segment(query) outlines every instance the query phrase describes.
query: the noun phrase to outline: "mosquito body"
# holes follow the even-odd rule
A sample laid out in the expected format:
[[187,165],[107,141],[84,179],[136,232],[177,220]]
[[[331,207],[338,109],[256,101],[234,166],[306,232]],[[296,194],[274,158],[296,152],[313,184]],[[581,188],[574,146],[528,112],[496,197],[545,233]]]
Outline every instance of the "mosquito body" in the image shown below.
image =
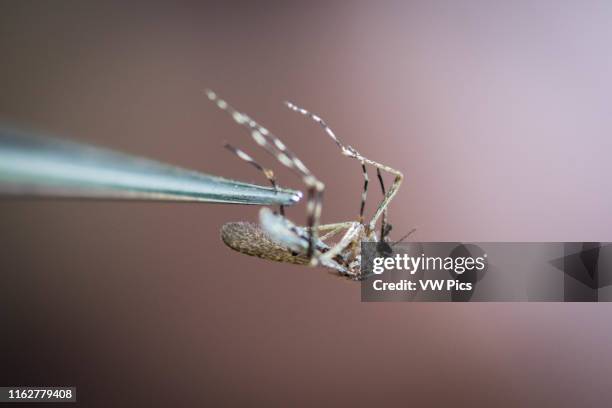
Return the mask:
[[[232,249],[245,254],[274,261],[329,268],[348,278],[358,280],[364,277],[361,271],[361,241],[378,242],[386,247],[391,226],[387,220],[387,207],[396,194],[404,177],[401,172],[367,158],[351,146],[343,144],[322,118],[287,101],[286,106],[291,110],[308,117],[320,125],[327,136],[333,140],[344,156],[355,160],[360,164],[364,182],[358,220],[323,225],[319,223],[321,212],[324,186],[295,154],[278,138],[245,114],[238,111],[208,89],[205,94],[221,109],[229,113],[236,122],[247,129],[256,144],[263,148],[282,164],[296,173],[306,186],[307,196],[306,212],[307,218],[306,226],[298,226],[285,217],[283,206],[276,212],[264,206],[259,212],[259,224],[244,222],[232,222],[224,224],[221,229],[222,241]],[[371,219],[365,221],[364,213],[369,181],[366,165],[375,167],[383,197]],[[230,145],[225,145],[231,152],[260,171],[276,189],[277,184],[273,171],[262,166],[246,153]],[[381,172],[389,173],[394,176],[393,182],[387,192]],[[380,229],[376,232],[376,226],[380,219]]]

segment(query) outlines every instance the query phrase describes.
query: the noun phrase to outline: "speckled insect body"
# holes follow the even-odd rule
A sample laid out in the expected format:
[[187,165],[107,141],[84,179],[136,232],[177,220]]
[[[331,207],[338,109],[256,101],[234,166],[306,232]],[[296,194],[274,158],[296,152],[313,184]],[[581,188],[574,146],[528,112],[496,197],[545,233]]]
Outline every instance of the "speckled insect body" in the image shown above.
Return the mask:
[[[344,156],[357,160],[360,163],[364,181],[358,220],[320,225],[319,221],[321,213],[324,186],[295,154],[277,137],[245,114],[236,110],[210,90],[205,93],[221,109],[229,113],[236,122],[247,129],[255,143],[263,148],[282,164],[296,173],[306,186],[307,198],[306,210],[307,214],[307,223],[306,227],[298,226],[285,217],[283,206],[276,212],[264,206],[259,212],[259,225],[247,222],[232,222],[224,224],[221,229],[221,238],[227,246],[241,253],[269,260],[303,265],[327,267],[348,278],[357,280],[362,279],[360,245],[362,241],[376,242],[386,245],[391,227],[387,220],[388,205],[397,193],[403,179],[401,172],[366,158],[351,146],[343,144],[322,118],[289,102],[285,103],[289,109],[308,117],[321,126],[326,134],[335,142]],[[364,213],[369,181],[366,165],[376,168],[377,176],[382,191],[383,197],[371,219],[364,221]],[[230,145],[225,146],[241,160],[250,164],[263,174],[276,189],[277,184],[273,171],[262,166],[245,152]],[[387,192],[381,172],[386,172],[395,176],[391,186]],[[378,233],[375,226],[380,219],[381,223]]]

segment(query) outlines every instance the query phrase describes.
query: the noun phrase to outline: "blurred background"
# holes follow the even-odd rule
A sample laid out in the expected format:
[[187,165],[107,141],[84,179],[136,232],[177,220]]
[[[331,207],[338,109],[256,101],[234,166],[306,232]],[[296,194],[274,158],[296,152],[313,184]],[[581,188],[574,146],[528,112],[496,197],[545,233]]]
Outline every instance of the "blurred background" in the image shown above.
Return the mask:
[[[221,147],[228,140],[276,169],[281,185],[301,189],[300,181],[256,149],[244,131],[206,100],[202,90],[208,86],[281,137],[327,185],[323,214],[324,223],[354,219],[358,214],[362,180],[358,163],[342,157],[334,144],[313,124],[281,105],[288,99],[323,116],[341,138],[371,158],[401,170],[407,178],[389,211],[395,238],[416,227],[415,240],[432,241],[612,241],[611,137],[612,4],[602,1],[166,2],[0,1],[0,6],[0,121],[219,175],[264,184],[262,177]],[[611,398],[612,353],[610,307],[604,304],[361,304],[358,284],[341,280],[323,270],[268,262],[229,251],[218,238],[223,222],[256,219],[258,207],[192,204],[18,200],[0,200],[0,382],[4,385],[75,385],[82,406],[279,406],[416,404],[420,406],[606,406]],[[305,222],[303,203],[287,212],[295,222]],[[370,215],[380,195],[373,182],[368,209]]]

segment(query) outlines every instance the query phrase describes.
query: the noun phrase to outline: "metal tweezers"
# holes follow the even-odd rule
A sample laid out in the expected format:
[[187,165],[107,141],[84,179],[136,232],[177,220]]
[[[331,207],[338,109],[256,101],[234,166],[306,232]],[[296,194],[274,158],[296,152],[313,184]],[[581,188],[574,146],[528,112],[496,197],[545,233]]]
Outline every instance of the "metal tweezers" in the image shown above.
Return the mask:
[[0,127],[0,195],[19,196],[107,199],[174,201],[266,205],[293,205],[301,199],[301,192],[287,189],[266,187],[223,178],[177,167],[155,161],[61,139],[45,137],[8,128]]

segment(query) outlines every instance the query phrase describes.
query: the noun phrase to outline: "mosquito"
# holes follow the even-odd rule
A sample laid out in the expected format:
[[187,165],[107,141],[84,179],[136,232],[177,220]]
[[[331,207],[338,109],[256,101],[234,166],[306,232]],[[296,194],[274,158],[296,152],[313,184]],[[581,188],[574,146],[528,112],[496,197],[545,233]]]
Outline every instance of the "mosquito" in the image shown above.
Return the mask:
[[[277,212],[263,206],[259,213],[259,224],[241,221],[225,223],[221,229],[221,237],[224,243],[232,249],[241,253],[269,260],[294,264],[326,267],[349,279],[360,280],[364,278],[361,268],[361,241],[374,242],[389,249],[389,234],[392,228],[387,219],[389,204],[398,192],[403,179],[402,172],[367,158],[350,145],[344,144],[322,118],[290,102],[285,102],[286,108],[309,118],[320,126],[326,135],[333,140],[344,156],[356,160],[360,165],[364,181],[358,220],[320,225],[324,185],[280,139],[247,115],[235,109],[211,90],[205,90],[207,97],[222,110],[230,114],[235,122],[247,129],[255,143],[273,156],[276,160],[299,176],[306,187],[307,200],[306,209],[306,226],[298,226],[286,217],[282,205]],[[369,221],[363,217],[367,197],[369,180],[366,165],[375,168],[383,197]],[[245,152],[227,143],[225,147],[240,159],[248,163],[260,171],[275,189],[278,185],[273,171],[262,166]],[[388,173],[395,177],[391,186],[387,191],[381,171]],[[376,224],[381,221],[380,230],[376,232]]]

